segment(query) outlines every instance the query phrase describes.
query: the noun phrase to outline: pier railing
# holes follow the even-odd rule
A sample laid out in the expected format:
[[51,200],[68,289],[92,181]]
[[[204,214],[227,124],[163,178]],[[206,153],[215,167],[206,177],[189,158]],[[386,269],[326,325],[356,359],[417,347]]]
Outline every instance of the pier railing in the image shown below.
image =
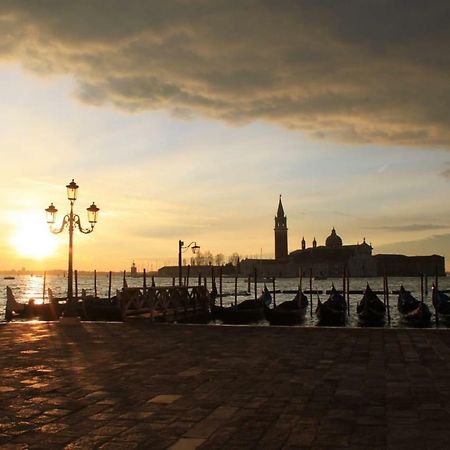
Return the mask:
[[158,318],[162,318],[165,320],[182,320],[197,314],[207,314],[209,306],[208,301],[208,290],[203,286],[195,286],[191,287],[181,286],[168,286],[164,287],[149,287],[145,288],[126,287],[116,293],[122,309],[122,314],[124,318],[143,314],[150,314],[151,319]]

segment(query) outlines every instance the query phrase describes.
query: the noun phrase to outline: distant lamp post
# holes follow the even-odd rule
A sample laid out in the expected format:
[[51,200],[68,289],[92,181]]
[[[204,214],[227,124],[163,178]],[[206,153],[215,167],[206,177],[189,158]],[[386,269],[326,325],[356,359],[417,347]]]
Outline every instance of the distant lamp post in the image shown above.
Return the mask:
[[182,253],[186,251],[190,248],[191,248],[193,253],[195,254],[200,248],[195,241],[193,241],[188,245],[185,246],[183,241],[179,240],[178,262],[179,280],[179,286],[182,286]]
[[90,234],[93,230],[98,217],[99,208],[93,203],[87,208],[88,220],[90,224],[90,228],[83,228],[81,224],[81,218],[76,214],[74,214],[73,207],[77,197],[77,191],[79,187],[72,178],[72,181],[66,186],[67,190],[67,197],[70,203],[70,212],[64,216],[60,227],[54,228],[57,210],[52,202],[49,207],[45,209],[48,223],[50,227],[50,231],[55,234],[59,234],[67,228],[69,232],[69,244],[68,267],[68,281],[67,300],[64,315],[66,317],[76,317],[78,314],[76,305],[73,296],[73,230],[77,227],[82,234]]

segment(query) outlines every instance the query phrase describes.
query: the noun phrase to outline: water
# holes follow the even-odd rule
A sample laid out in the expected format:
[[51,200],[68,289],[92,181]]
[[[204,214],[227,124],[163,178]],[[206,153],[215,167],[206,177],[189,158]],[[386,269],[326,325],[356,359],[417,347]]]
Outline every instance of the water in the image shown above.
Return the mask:
[[[6,285],[11,287],[18,301],[27,302],[31,297],[39,301],[43,299],[43,276],[17,275],[14,280],[5,280],[2,275],[0,279],[0,320],[4,320],[4,310],[6,299]],[[416,298],[420,299],[420,278],[406,278],[397,277],[389,279],[389,287],[390,291],[399,289],[402,283]],[[47,275],[46,280],[47,287],[51,287],[55,296],[61,297],[67,293],[67,279],[62,275]],[[350,290],[364,290],[367,280],[369,282],[373,290],[383,290],[383,278],[372,278],[368,280],[360,278],[351,278],[350,283]],[[350,294],[350,316],[347,322],[346,327],[359,327],[356,312],[356,306],[362,296],[361,294]],[[391,328],[405,327],[400,320],[397,309],[397,294],[390,294]],[[78,274],[78,290],[86,289],[89,294],[94,292],[94,278],[93,274]],[[231,296],[223,298],[224,307],[234,302],[234,278],[223,278],[223,293],[231,293]],[[342,279],[313,280],[313,289],[325,290],[330,289],[333,282],[339,290],[342,286]],[[298,285],[298,278],[276,279],[276,290],[296,290]],[[97,274],[97,292],[99,296],[107,296],[108,290],[108,274]],[[112,281],[112,293],[122,288],[123,278],[121,274],[113,274]],[[304,323],[300,326],[308,327],[317,326],[315,315],[311,316],[308,310]],[[172,278],[155,278],[156,286],[172,286]],[[142,278],[127,278],[128,287],[142,287]],[[286,294],[276,293],[276,300],[277,304],[293,298],[295,294]],[[450,289],[450,277],[443,277],[439,279],[439,289]],[[241,278],[238,281],[238,292],[245,292],[248,286],[247,279]],[[431,302],[431,286],[433,279],[429,278],[429,291],[426,297],[426,302],[434,313]],[[303,289],[309,289],[309,280],[304,280]],[[254,291],[251,297],[238,296],[238,301],[254,297]],[[313,301],[314,309],[317,303],[317,295],[313,294]],[[323,301],[327,298],[327,294],[322,294],[318,297]],[[258,282],[258,292],[262,289],[264,283]],[[267,283],[268,288],[272,290],[272,281]],[[439,328],[447,327],[440,320]],[[436,327],[434,319],[430,327]],[[253,282],[250,288],[254,289]],[[44,296],[48,302],[47,295]],[[147,283],[151,283],[148,278]],[[210,288],[210,278],[208,284]]]

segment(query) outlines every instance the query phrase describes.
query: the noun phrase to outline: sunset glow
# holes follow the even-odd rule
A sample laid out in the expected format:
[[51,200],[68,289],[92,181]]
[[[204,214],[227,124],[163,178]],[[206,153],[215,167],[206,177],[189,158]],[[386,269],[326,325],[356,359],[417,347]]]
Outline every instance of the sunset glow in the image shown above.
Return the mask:
[[10,241],[11,244],[19,255],[29,257],[36,260],[41,260],[54,254],[57,248],[57,240],[49,231],[47,225],[43,219],[43,215],[36,212],[25,212],[20,214],[17,220],[16,228]]

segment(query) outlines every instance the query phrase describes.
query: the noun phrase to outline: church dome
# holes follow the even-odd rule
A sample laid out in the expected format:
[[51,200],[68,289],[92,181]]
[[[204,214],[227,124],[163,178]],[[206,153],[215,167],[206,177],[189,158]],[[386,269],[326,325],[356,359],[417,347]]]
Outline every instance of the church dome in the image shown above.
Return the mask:
[[341,237],[337,235],[335,229],[333,228],[331,233],[330,236],[327,237],[325,244],[327,247],[334,248],[340,247],[343,245]]

